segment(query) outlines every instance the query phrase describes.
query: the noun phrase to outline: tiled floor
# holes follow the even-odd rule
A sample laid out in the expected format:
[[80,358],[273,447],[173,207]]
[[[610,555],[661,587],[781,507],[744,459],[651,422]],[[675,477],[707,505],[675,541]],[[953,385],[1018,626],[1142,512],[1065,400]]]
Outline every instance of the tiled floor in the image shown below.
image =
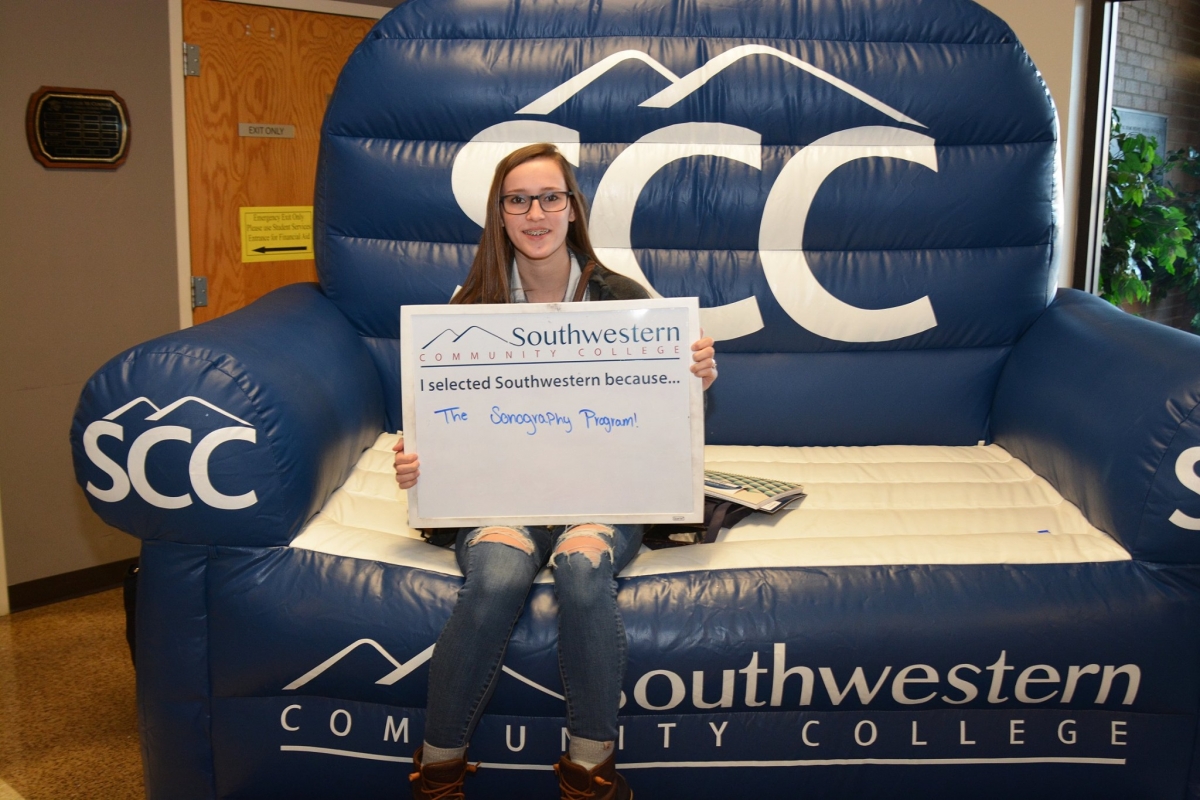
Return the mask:
[[136,719],[134,675],[124,637],[124,616],[120,589],[0,617],[0,800],[131,800],[144,797]]

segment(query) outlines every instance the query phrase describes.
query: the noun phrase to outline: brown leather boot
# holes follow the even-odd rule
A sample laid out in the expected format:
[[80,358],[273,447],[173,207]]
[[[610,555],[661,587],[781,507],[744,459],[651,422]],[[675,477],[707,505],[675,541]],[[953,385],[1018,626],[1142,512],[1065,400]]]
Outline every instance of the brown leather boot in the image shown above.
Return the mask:
[[559,779],[561,800],[632,800],[633,794],[625,780],[615,769],[615,752],[590,771],[570,760],[565,753],[554,767]]
[[413,800],[464,800],[463,785],[466,775],[475,772],[478,765],[470,765],[465,759],[427,764],[421,762],[423,747],[419,747],[413,754],[413,762],[415,770],[410,776]]

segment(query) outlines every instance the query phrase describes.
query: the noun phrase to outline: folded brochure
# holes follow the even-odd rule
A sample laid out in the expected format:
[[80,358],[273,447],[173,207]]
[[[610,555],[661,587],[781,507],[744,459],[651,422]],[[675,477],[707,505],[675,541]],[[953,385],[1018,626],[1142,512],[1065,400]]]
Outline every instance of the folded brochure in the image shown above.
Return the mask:
[[802,500],[806,495],[801,485],[779,480],[708,470],[704,470],[704,488],[706,496],[730,501],[763,512],[774,513],[794,501]]

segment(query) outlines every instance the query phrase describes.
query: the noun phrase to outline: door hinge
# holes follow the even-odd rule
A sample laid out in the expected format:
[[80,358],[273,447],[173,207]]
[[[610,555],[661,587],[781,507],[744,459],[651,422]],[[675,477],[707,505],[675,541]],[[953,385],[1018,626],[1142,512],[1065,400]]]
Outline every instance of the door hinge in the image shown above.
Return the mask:
[[191,279],[192,303],[193,309],[208,306],[207,277],[193,276]]
[[183,46],[184,50],[184,73],[185,77],[196,77],[200,75],[200,49],[199,45],[195,45],[184,42]]

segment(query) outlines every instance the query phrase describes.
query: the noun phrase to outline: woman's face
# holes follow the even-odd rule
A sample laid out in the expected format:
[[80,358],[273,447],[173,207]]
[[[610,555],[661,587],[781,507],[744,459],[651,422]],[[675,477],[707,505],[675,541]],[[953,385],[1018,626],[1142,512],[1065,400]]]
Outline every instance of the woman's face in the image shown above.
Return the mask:
[[[555,212],[544,212],[539,202],[533,202],[525,214],[510,214],[500,210],[506,233],[519,254],[532,262],[544,262],[566,254],[566,241],[569,224],[575,220],[574,205],[569,201],[565,209]],[[558,164],[551,158],[538,158],[521,164],[513,168],[504,179],[501,189],[501,196],[510,194],[539,195],[550,190],[567,191],[566,181]]]

